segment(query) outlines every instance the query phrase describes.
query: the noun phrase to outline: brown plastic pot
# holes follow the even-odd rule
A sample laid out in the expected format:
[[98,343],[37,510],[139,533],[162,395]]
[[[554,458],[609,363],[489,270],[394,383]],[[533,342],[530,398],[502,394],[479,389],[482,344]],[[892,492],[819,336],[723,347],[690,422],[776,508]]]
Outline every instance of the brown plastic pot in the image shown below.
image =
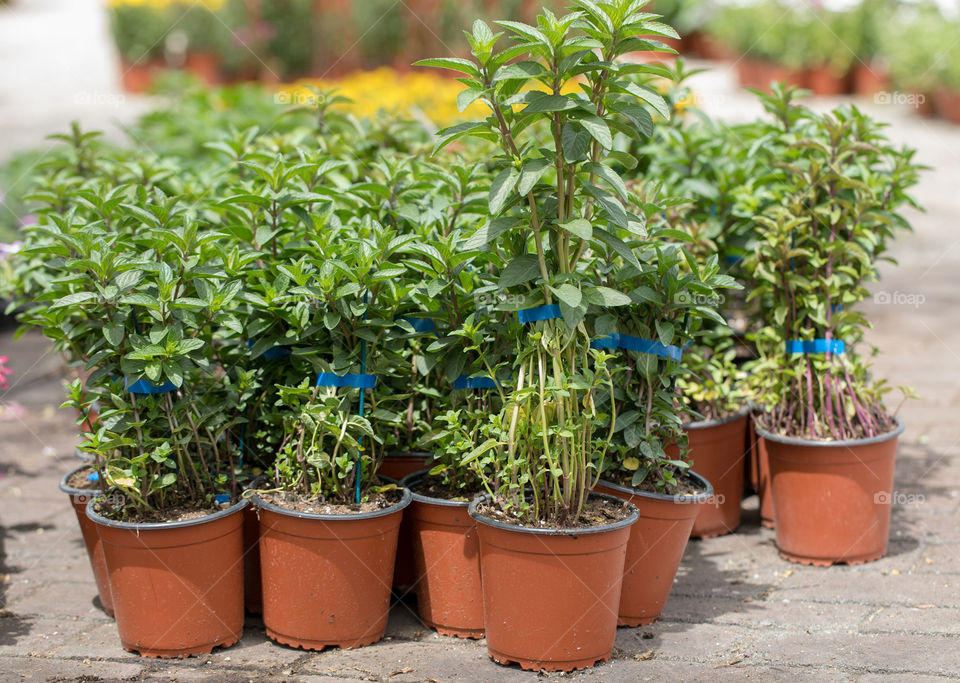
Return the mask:
[[804,87],[808,89],[818,96],[839,96],[849,91],[847,75],[836,75],[829,66],[822,65],[805,69],[803,76]]
[[124,648],[148,657],[178,657],[209,653],[217,646],[228,647],[242,637],[243,621],[242,533],[243,511],[249,501],[242,500],[229,508],[198,519],[176,522],[139,524],[114,521],[99,515],[94,508],[95,500],[88,503],[85,514],[97,525],[110,578],[120,640]]
[[260,526],[257,508],[251,504],[243,512],[243,553],[244,575],[244,604],[246,611],[255,614],[262,614],[262,590],[259,543],[260,537]]
[[773,490],[771,484],[769,459],[766,441],[758,435],[754,420],[750,420],[754,443],[754,451],[756,458],[758,504],[760,516],[760,522],[762,526],[771,529],[775,528],[775,510],[773,500]]
[[639,520],[631,529],[627,549],[622,592],[618,612],[618,625],[632,627],[650,624],[661,616],[700,508],[714,493],[709,481],[691,471],[687,473],[704,488],[704,492],[693,496],[665,495],[634,490],[611,482],[601,481],[595,490],[610,494],[632,503],[638,510]]
[[[403,516],[398,536],[396,559],[392,587],[399,598],[414,592],[417,578],[414,556],[412,536],[409,515]],[[379,476],[395,480],[399,482],[407,476],[423,470],[432,458],[432,454],[424,452],[394,452],[386,454],[377,471]]]
[[894,431],[873,438],[841,441],[817,441],[782,437],[757,428],[768,449],[776,523],[776,540],[781,556],[792,561],[820,566],[829,566],[836,563],[858,564],[878,559],[886,553],[889,534],[895,458],[899,436],[905,427],[898,419]]
[[252,496],[260,515],[260,548],[263,591],[263,618],[268,637],[285,645],[313,650],[334,646],[354,648],[374,643],[383,637],[387,623],[398,530],[403,512],[413,499],[405,489],[401,500],[393,506],[373,512],[342,515],[305,513],[285,509]]
[[[709,538],[731,533],[740,525],[746,458],[745,443],[749,408],[745,408],[736,414],[721,420],[696,422],[683,425],[689,440],[691,466],[713,486],[714,496],[701,504],[691,532],[693,538]],[[672,457],[678,456],[677,446],[668,446],[665,450]]]
[[861,96],[871,97],[890,89],[890,78],[887,69],[874,61],[868,64],[858,63],[854,67],[852,74],[852,88],[854,93]]
[[944,119],[953,123],[960,124],[960,91],[955,91],[945,87],[941,87],[937,92],[935,97],[936,111]]
[[99,489],[79,489],[71,487],[66,483],[74,473],[90,468],[87,464],[68,472],[61,480],[59,488],[69,496],[80,528],[84,543],[93,572],[98,591],[99,599],[104,610],[109,616],[114,617],[113,597],[99,534],[96,525],[86,516],[86,509],[87,503],[100,493]]
[[411,525],[416,575],[416,590],[419,614],[422,622],[442,635],[466,638],[482,638],[484,634],[483,601],[478,533],[476,523],[468,513],[469,502],[441,499],[418,494],[413,489],[429,471],[425,470],[406,477],[402,484],[411,490],[413,501],[407,513]]
[[637,520],[637,510],[631,507],[629,517],[616,523],[584,529],[545,529],[514,526],[488,519],[477,512],[477,505],[484,499],[476,499],[469,505],[469,514],[478,524],[483,585],[484,618],[488,652],[495,661],[502,664],[516,663],[526,670],[567,671],[585,668],[610,658],[614,644],[627,544],[631,527]]

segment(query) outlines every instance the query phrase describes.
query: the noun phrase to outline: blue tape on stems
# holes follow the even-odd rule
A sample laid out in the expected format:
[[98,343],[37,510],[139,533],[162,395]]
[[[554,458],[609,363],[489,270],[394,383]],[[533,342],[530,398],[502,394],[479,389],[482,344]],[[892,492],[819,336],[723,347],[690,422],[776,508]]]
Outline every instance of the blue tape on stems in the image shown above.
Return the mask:
[[492,389],[497,388],[497,384],[495,380],[488,376],[476,376],[472,377],[468,375],[461,375],[453,382],[453,389],[457,390],[470,389]]
[[[291,348],[280,346],[275,346],[263,352],[260,356],[268,360],[278,360],[286,358],[293,354]],[[255,340],[248,340],[247,345],[248,349],[252,349],[255,344]]]
[[437,327],[434,321],[428,318],[419,318],[407,316],[400,316],[394,320],[402,320],[410,324],[414,331],[418,333],[427,333],[435,331]]
[[517,312],[520,323],[525,323],[562,318],[562,316],[559,305],[555,304],[549,304],[521,310]]
[[657,341],[644,339],[624,334],[615,333],[606,337],[596,339],[591,342],[591,348],[598,349],[623,349],[662,357],[677,361],[681,360],[683,351],[679,346],[665,345]]
[[788,355],[793,354],[823,354],[828,353],[836,355],[844,354],[845,348],[845,344],[842,340],[830,339],[817,339],[813,340],[794,340],[786,342],[786,352]]
[[319,373],[316,382],[316,386],[333,387],[340,388],[345,387],[349,387],[361,389],[372,389],[376,386],[377,378],[375,375],[367,374],[347,374],[340,376],[333,373]]
[[99,481],[99,472],[93,472],[87,476],[87,480],[93,482]]
[[136,394],[157,394],[168,393],[176,390],[179,388],[169,381],[161,385],[156,385],[146,379],[139,380],[131,384],[125,379],[126,390],[131,393]]
[[839,312],[844,310],[844,308],[842,304],[832,304],[831,307],[831,312]]
[[215,494],[215,502],[218,504],[227,503],[230,499],[230,494]]
[[736,264],[740,263],[744,260],[743,256],[731,254],[725,254],[724,258],[727,264]]

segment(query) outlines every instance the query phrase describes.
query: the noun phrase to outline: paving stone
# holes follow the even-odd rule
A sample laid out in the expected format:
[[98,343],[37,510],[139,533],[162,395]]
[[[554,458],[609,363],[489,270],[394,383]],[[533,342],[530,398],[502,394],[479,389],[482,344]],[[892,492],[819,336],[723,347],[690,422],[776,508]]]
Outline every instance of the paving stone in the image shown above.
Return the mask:
[[746,603],[741,610],[727,614],[719,619],[719,623],[728,623],[757,628],[769,628],[794,629],[808,631],[830,631],[855,629],[875,608],[866,605],[801,602],[783,598],[777,598],[775,594],[762,602]]
[[[923,551],[916,573],[921,574],[951,574],[960,575],[960,548],[956,545],[930,545]],[[960,577],[956,580],[960,583]]]
[[83,680],[112,680],[137,679],[142,671],[141,665],[134,663],[129,664],[112,662],[49,659],[24,656],[5,657],[2,664],[2,680],[66,681]]
[[769,596],[775,598],[816,602],[861,603],[871,605],[902,605],[935,604],[941,606],[960,607],[960,582],[957,577],[910,574],[889,575],[835,571],[835,567],[829,569],[802,567]]
[[924,605],[917,607],[896,607],[882,608],[861,627],[861,632],[874,633],[906,633],[945,634],[960,635],[960,609],[939,607],[932,605]]
[[13,616],[0,617],[0,659],[11,656],[42,655],[62,647],[66,642],[76,638],[88,623],[65,619],[36,618]]
[[813,669],[797,667],[787,667],[755,666],[739,655],[732,656],[725,664],[706,664],[673,660],[654,654],[653,659],[638,662],[626,660],[613,661],[604,666],[603,675],[615,681],[675,681],[716,683],[746,681],[776,682],[787,681],[853,681],[855,676],[834,669]]
[[91,577],[89,582],[81,583],[62,581],[48,582],[23,597],[9,602],[9,608],[20,615],[43,617],[68,617],[96,621],[113,621],[99,607],[99,603],[93,603],[98,593],[90,571]]
[[955,675],[960,669],[960,648],[956,647],[955,640],[938,636],[879,634],[875,635],[842,632],[830,633],[804,633],[767,631],[759,633],[752,647],[753,661],[766,664],[787,664],[795,666],[830,667],[850,672],[893,672],[938,675]]
[[654,650],[668,656],[705,661],[718,662],[737,652],[739,645],[742,641],[751,637],[748,630],[740,627],[707,623],[681,623],[655,622],[654,624],[636,629],[618,629],[616,647],[630,657]]

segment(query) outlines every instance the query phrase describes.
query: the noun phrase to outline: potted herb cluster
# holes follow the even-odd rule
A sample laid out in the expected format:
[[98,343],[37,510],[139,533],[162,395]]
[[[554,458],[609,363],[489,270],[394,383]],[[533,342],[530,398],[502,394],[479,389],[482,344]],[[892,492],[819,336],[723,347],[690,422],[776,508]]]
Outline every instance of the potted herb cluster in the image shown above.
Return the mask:
[[[504,299],[498,308],[517,312],[516,324],[508,328],[515,357],[496,364],[482,338],[472,344],[499,388],[502,379],[502,410],[478,430],[462,414],[452,426],[473,448],[460,460],[480,478],[489,496],[471,502],[470,513],[479,526],[487,647],[494,660],[536,669],[567,670],[589,666],[611,656],[630,528],[639,517],[635,507],[590,491],[612,459],[618,469],[658,457],[644,452],[641,459],[618,449],[608,453],[617,426],[617,355],[595,339],[611,339],[620,319],[631,320],[632,304],[645,300],[632,279],[678,267],[676,263],[657,265],[663,253],[651,247],[643,264],[635,246],[648,236],[645,216],[656,209],[629,191],[612,164],[636,164],[635,158],[614,150],[614,134],[649,135],[653,115],[670,116],[665,100],[643,81],[651,75],[663,76],[663,68],[618,62],[626,52],[665,49],[659,38],[676,38],[675,31],[639,11],[644,3],[616,0],[608,2],[575,2],[571,15],[540,14],[535,25],[498,21],[513,43],[503,50],[496,47],[503,34],[478,21],[469,36],[474,59],[432,59],[419,64],[458,70],[466,87],[460,102],[484,101],[492,116],[440,132],[442,144],[466,137],[489,139],[498,144],[497,172],[489,191],[490,220],[480,227],[479,237],[504,263],[497,280]],[[668,322],[656,330],[669,344]],[[667,473],[654,466],[651,480]],[[578,89],[568,94],[568,85],[579,80]]]
[[862,340],[867,321],[854,307],[867,295],[866,284],[876,279],[876,266],[895,230],[910,227],[897,209],[914,203],[905,191],[916,182],[918,168],[912,161],[912,152],[891,147],[877,125],[854,108],[819,116],[802,108],[793,108],[786,155],[781,165],[784,170],[783,203],[757,216],[760,240],[756,256],[749,261],[757,287],[751,294],[766,305],[768,325],[758,335],[758,348],[763,354],[750,368],[762,404],[757,428],[769,454],[778,549],[785,558],[811,564],[858,563],[876,559],[885,554],[889,532],[890,504],[897,439],[904,427],[883,405],[884,383],[870,377],[868,363],[854,349]]

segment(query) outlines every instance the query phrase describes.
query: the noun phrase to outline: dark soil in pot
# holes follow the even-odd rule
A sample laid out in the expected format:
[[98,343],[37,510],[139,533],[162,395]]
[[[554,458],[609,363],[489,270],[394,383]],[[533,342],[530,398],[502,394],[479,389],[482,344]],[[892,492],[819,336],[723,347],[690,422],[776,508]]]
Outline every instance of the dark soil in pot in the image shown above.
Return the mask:
[[696,518],[703,503],[713,495],[713,488],[707,481],[689,470],[686,477],[689,486],[698,492],[685,495],[667,495],[636,490],[610,482],[603,481],[595,488],[599,492],[614,495],[635,505],[640,519],[631,529],[626,554],[622,594],[620,599],[618,626],[637,626],[649,624],[658,619],[664,608]]
[[895,430],[872,438],[841,441],[816,441],[784,437],[757,429],[768,450],[776,524],[776,540],[781,556],[792,561],[819,566],[829,566],[836,563],[858,564],[878,559],[886,553],[889,535],[896,451],[903,424],[898,420]]
[[243,500],[221,511],[185,521],[142,524],[114,521],[98,514],[98,501],[88,503],[86,512],[99,531],[113,595],[120,641],[125,649],[150,657],[180,657],[211,652],[215,647],[233,645],[242,635],[244,612],[243,606],[242,537],[243,511],[249,502]]
[[100,602],[108,616],[114,617],[113,598],[102,546],[96,526],[86,515],[86,504],[100,493],[99,482],[88,479],[91,474],[96,474],[96,470],[87,465],[83,465],[64,476],[60,483],[60,490],[69,495],[78,522],[96,583]]
[[516,663],[526,670],[566,671],[585,668],[610,658],[614,644],[627,543],[631,527],[637,519],[636,508],[597,494],[590,494],[593,500],[605,500],[624,510],[618,522],[580,529],[552,529],[532,528],[499,522],[480,514],[482,498],[471,502],[469,512],[478,524],[483,585],[484,617],[488,652],[495,661],[504,664]]
[[484,637],[483,604],[479,543],[476,523],[468,513],[469,500],[463,500],[463,492],[446,490],[430,478],[425,470],[406,477],[403,484],[412,491],[413,501],[407,513],[411,526],[416,577],[415,584],[419,614],[422,622],[442,635],[470,638]]
[[317,650],[330,646],[353,648],[374,643],[383,637],[387,622],[398,531],[403,512],[413,499],[408,490],[396,492],[398,499],[377,510],[342,514],[325,514],[286,509],[257,496],[252,497],[259,509],[261,569],[263,597],[263,618],[268,637],[288,646]]

